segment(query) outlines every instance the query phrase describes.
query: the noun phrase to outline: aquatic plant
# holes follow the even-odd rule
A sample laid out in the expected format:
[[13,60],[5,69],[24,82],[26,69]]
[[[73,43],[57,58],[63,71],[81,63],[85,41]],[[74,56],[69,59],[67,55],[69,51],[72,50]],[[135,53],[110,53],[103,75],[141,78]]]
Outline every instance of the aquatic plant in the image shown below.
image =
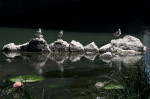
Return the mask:
[[9,81],[16,82],[35,82],[44,80],[44,78],[40,76],[32,75],[19,75],[21,76],[16,76],[9,79]]

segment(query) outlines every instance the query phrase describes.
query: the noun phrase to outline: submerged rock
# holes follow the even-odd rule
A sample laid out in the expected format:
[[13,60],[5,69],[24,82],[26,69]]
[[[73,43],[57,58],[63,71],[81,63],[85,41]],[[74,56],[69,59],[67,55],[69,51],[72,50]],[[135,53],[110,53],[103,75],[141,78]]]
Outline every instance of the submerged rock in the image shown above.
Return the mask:
[[96,46],[94,42],[93,42],[89,44],[84,47],[86,53],[90,54],[91,52],[91,54],[96,53],[100,52],[99,51],[98,47]]
[[58,40],[50,44],[49,47],[51,50],[51,51],[56,52],[68,52],[69,50],[69,44],[65,41],[61,40],[63,39],[58,39]]
[[84,52],[84,48],[82,44],[81,43],[74,40],[72,40],[69,46],[69,51],[72,52]]

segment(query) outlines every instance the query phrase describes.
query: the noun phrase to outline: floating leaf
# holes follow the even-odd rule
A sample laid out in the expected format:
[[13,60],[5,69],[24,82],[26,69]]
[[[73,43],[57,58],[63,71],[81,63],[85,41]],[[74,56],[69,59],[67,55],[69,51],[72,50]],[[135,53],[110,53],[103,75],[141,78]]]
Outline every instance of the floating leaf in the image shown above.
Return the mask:
[[19,75],[21,76],[17,76],[9,79],[10,81],[15,82],[35,82],[44,80],[43,77],[38,76],[34,75]]
[[49,85],[48,87],[52,88],[56,88],[60,86],[56,85]]
[[114,84],[110,84],[112,85],[105,86],[104,89],[123,89],[123,86]]

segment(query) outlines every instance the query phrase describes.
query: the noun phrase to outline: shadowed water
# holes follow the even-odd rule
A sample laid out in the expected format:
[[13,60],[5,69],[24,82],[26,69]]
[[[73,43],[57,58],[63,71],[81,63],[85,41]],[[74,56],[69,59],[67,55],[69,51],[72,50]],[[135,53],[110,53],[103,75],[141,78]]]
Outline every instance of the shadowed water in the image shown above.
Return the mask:
[[[44,77],[44,81],[33,83],[28,83],[27,86],[29,91],[32,96],[38,99],[42,99],[42,97],[49,98],[51,97],[57,99],[72,99],[72,97],[77,97],[83,99],[87,99],[87,97],[91,99],[95,99],[101,95],[88,89],[96,89],[95,84],[98,82],[106,83],[104,86],[111,84],[119,84],[119,78],[115,78],[114,75],[118,77],[120,76],[119,72],[123,73],[124,70],[135,71],[138,69],[135,64],[142,60],[144,58],[149,61],[148,51],[145,55],[120,56],[115,57],[110,60],[100,59],[99,54],[89,55],[82,53],[45,53],[40,53],[34,52],[36,53],[26,52],[17,52],[11,53],[0,51],[0,80],[3,81],[15,76],[20,75],[38,75]],[[109,43],[111,39],[116,39],[113,37],[113,33],[94,33],[76,32],[64,31],[64,35],[62,39],[69,43],[72,39],[78,41],[84,45],[84,46],[94,41],[99,48],[103,45]],[[22,44],[27,42],[33,38],[36,31],[36,29],[4,28],[0,28],[0,48],[2,49],[3,45],[13,42],[16,44]],[[43,30],[43,35],[45,39],[49,44],[57,40],[57,34],[60,30]],[[130,34],[140,39],[144,45],[146,45],[149,49],[149,43],[150,43],[148,34],[143,33],[141,34]],[[124,35],[120,36],[123,37]],[[101,92],[102,90],[98,91]]]

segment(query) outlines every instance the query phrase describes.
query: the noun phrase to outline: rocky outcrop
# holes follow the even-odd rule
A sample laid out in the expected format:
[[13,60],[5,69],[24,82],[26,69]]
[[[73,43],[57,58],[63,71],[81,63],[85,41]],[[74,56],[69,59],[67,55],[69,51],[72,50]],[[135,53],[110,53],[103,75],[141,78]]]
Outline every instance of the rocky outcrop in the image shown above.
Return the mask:
[[51,51],[56,52],[68,52],[69,50],[69,44],[65,41],[61,40],[63,39],[58,39],[58,40],[50,44],[49,47],[51,50]]
[[4,51],[11,52],[15,51],[19,51],[20,50],[20,46],[22,45],[15,45],[14,43],[10,43],[6,45],[4,45],[3,50]]
[[21,51],[25,51],[38,52],[50,52],[49,46],[46,41],[42,38],[36,38],[34,39],[30,40],[32,41],[28,41],[30,42],[26,45],[21,46]]
[[112,47],[111,44],[112,43],[109,43],[103,46],[99,49],[99,52],[102,53],[110,51]]
[[107,59],[107,60],[112,58],[113,56],[111,52],[105,52],[107,53],[100,54],[99,58],[100,57],[102,59]]
[[[113,40],[112,39],[110,43],[103,46],[99,49],[99,51],[104,53],[106,52],[111,52],[113,56],[114,55],[127,55],[132,54],[134,55],[141,54],[147,50],[146,46],[144,46],[138,38],[128,35],[127,35],[122,38]],[[103,54],[103,55],[104,56],[106,54]]]
[[142,52],[146,51],[146,48],[141,42],[138,38],[128,35],[123,38],[124,39],[111,40],[111,44],[113,48],[117,48],[123,50],[133,50],[138,52]]
[[3,47],[3,51],[9,52],[18,51],[23,51],[38,52],[42,52],[47,51],[45,52],[50,52],[49,46],[46,41],[42,38],[37,38],[39,37],[35,38],[34,38],[28,42],[23,44],[17,45],[13,44],[15,43],[10,43],[8,44]]
[[81,43],[74,40],[73,39],[69,45],[69,51],[72,52],[84,52],[84,48],[82,44]]
[[91,52],[91,54],[96,53],[100,52],[99,51],[98,47],[96,46],[94,42],[93,42],[89,44],[84,47],[86,53],[90,54]]

